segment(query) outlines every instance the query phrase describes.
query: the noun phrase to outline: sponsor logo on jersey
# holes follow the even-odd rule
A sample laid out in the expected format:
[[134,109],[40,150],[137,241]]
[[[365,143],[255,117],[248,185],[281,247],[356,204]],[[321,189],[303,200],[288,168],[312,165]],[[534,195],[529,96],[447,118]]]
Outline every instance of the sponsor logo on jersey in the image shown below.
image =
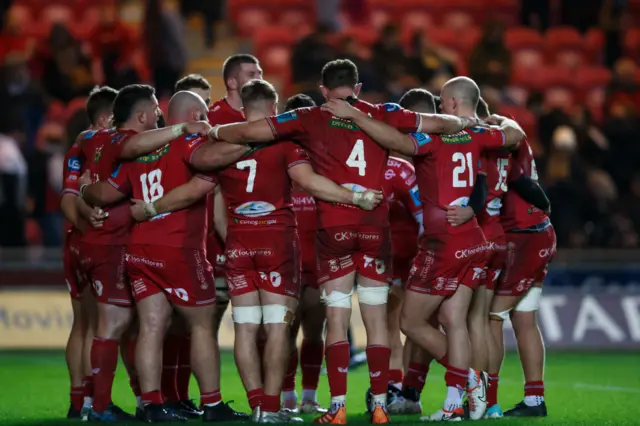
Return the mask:
[[185,141],[189,141],[194,139],[200,136],[198,133],[191,133],[193,134],[189,134],[185,137]]
[[410,134],[415,140],[418,146],[422,146],[428,143],[432,140],[430,136],[428,134],[422,133],[410,133]]
[[116,178],[118,175],[120,171],[121,167],[121,163],[119,163],[114,170],[111,175],[111,178]]
[[412,201],[414,202],[415,206],[419,207],[422,205],[420,199],[418,186],[416,185],[409,190],[409,192],[411,196]]
[[469,201],[469,197],[461,197],[457,199],[448,204],[451,206],[456,206],[465,207],[467,206]]
[[478,126],[476,126],[469,129],[470,131],[477,134],[481,134],[485,132],[486,130],[486,128]]
[[94,130],[90,130],[85,132],[82,134],[82,139],[89,139],[93,137],[93,136],[98,132]]
[[153,153],[141,156],[136,159],[136,162],[141,162],[145,163],[154,162],[158,161],[161,157],[169,152],[169,149],[170,145],[168,144],[161,148],[157,151]]
[[265,216],[271,213],[276,210],[275,206],[267,202],[259,201],[251,201],[242,204],[236,208],[234,212],[239,215],[252,217],[256,217]]
[[402,165],[403,164],[398,161],[393,159],[394,158],[389,157],[388,160],[387,165],[390,167],[400,168]]
[[385,172],[384,176],[386,180],[390,180],[394,178],[396,176],[395,171],[391,169],[387,169]]
[[67,166],[70,171],[74,171],[79,172],[81,169],[81,163],[79,157],[75,156],[71,157],[70,157],[68,161]]
[[449,135],[441,135],[441,139],[443,143],[448,144],[464,144],[472,142],[472,136],[464,131],[463,131],[458,133]]
[[283,123],[294,120],[298,119],[298,113],[295,111],[290,111],[282,114],[277,115],[275,118],[278,123]]
[[385,103],[384,106],[386,112],[392,112],[399,111],[401,108],[399,104],[395,103]]
[[350,121],[348,121],[335,117],[334,117],[330,120],[329,125],[329,127],[343,129],[351,131],[360,131],[360,128],[354,123]]

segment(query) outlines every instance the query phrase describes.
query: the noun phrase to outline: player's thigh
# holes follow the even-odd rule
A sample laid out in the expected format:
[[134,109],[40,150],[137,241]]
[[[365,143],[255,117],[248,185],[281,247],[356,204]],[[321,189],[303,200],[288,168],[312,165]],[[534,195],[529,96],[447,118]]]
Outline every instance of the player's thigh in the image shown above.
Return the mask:
[[84,247],[83,261],[87,268],[87,273],[88,277],[91,281],[91,286],[94,297],[99,304],[106,304],[125,307],[131,307],[133,303],[130,286],[127,278],[125,262],[126,262],[126,246],[112,246],[87,244],[82,246]]
[[358,246],[358,234],[353,227],[334,227],[319,229],[317,233],[316,245],[317,267],[317,281],[318,285],[323,285],[326,283],[334,281],[342,281],[343,278],[349,276],[353,277],[356,270],[356,265],[354,261],[354,253],[356,253]]
[[543,231],[534,233],[507,233],[507,251],[505,265],[496,289],[496,295],[503,296],[523,296],[537,282],[541,282],[546,276],[548,265],[555,253],[556,241],[555,233],[552,226]]
[[183,317],[184,317],[190,329],[194,329],[196,327],[202,329],[213,329],[213,322],[212,320],[216,311],[216,304],[210,304],[202,306],[192,305],[175,305],[176,311]]
[[164,336],[170,325],[172,312],[172,307],[165,295],[161,292],[159,292],[144,298],[136,302],[136,309],[140,325],[140,334],[151,334],[160,336]]
[[149,246],[131,246],[127,264],[134,296],[138,301],[157,293],[164,293],[169,301],[176,306],[199,307],[216,304],[215,285],[212,268],[206,258],[204,250],[171,247]]
[[81,298],[86,286],[86,281],[80,267],[80,262],[79,255],[80,251],[78,238],[75,237],[74,234],[68,233],[66,236],[63,248],[63,263],[65,279],[71,298],[79,300]]
[[484,286],[489,290],[494,291],[497,285],[506,261],[507,253],[507,242],[505,237],[500,237],[490,242],[490,246],[491,250],[489,251],[485,276],[483,280]]

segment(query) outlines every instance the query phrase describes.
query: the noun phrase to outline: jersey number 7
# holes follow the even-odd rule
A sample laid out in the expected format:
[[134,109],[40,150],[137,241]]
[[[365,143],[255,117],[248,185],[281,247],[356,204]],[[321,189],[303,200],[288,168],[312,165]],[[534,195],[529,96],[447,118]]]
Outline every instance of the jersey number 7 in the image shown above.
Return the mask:
[[237,170],[243,170],[249,167],[249,175],[247,180],[246,193],[252,193],[254,188],[254,184],[257,170],[257,160],[252,159],[241,161],[236,163]]

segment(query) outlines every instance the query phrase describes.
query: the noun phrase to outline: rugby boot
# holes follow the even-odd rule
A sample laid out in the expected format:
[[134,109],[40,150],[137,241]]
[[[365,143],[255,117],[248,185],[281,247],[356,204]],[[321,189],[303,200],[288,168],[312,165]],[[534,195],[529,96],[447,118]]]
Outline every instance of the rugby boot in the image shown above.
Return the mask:
[[517,404],[511,409],[504,412],[504,417],[546,417],[548,414],[546,405],[544,401],[538,406],[528,406],[522,401]]

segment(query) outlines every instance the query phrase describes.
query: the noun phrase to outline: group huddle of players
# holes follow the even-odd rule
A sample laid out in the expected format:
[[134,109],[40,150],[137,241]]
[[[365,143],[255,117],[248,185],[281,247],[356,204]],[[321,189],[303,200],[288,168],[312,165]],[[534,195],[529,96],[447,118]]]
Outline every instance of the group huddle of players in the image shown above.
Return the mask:
[[[503,417],[497,398],[499,373],[503,358],[502,322],[510,317],[516,334],[526,382],[524,400],[504,415],[545,416],[543,373],[544,348],[535,317],[547,266],[555,251],[555,234],[548,218],[549,201],[538,184],[532,152],[520,127],[512,119],[489,114],[476,83],[462,76],[445,83],[439,99],[421,88],[408,91],[398,104],[373,105],[359,99],[358,68],[349,60],[333,60],[322,68],[320,89],[327,102],[318,107],[307,95],[295,95],[286,102],[286,112],[277,114],[278,95],[272,85],[263,80],[258,60],[250,55],[234,55],[225,62],[222,73],[228,96],[210,105],[210,83],[194,74],[179,81],[163,117],[152,87],[134,84],[119,90],[97,87],[86,102],[91,128],[80,134],[66,156],[62,209],[69,223],[65,247],[65,271],[73,305],[74,323],[66,350],[71,382],[71,405],[67,417],[114,423],[134,418],[111,402],[111,389],[120,352],[138,403],[135,418],[149,423],[201,417],[205,421],[300,422],[297,413],[318,413],[317,424],[346,424],[347,373],[350,357],[347,335],[355,289],[366,332],[370,387],[366,398],[372,424],[389,423],[389,414],[421,414],[420,395],[433,359],[445,367],[446,399],[441,409],[421,420],[444,421]],[[235,361],[253,413],[238,413],[222,400],[217,332],[230,299],[232,307]],[[317,403],[316,390],[324,358],[332,400],[328,410]],[[189,399],[189,380],[193,372],[200,388],[200,405]],[[294,387],[298,363],[302,370],[302,393],[300,401]],[[297,334],[301,327],[303,338],[298,361]]]

